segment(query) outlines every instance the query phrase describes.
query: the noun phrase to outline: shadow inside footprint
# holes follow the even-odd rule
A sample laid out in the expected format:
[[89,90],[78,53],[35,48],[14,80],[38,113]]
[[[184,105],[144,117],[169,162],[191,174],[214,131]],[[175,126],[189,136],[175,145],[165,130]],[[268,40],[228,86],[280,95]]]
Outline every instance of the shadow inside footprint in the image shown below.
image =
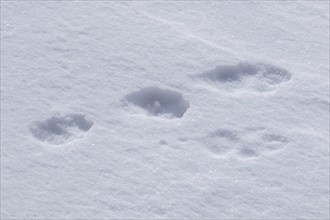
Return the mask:
[[289,140],[285,137],[278,134],[266,134],[262,136],[262,139],[267,142],[274,143],[287,143],[288,141]]
[[271,134],[265,134],[261,137],[264,142],[265,149],[271,151],[278,150],[282,148],[288,143],[289,143],[289,139],[287,137],[274,133],[276,134],[269,133]]
[[249,147],[241,147],[239,150],[239,154],[244,157],[257,157],[258,155],[258,153],[253,149]]
[[149,113],[153,115],[161,115],[165,114],[179,118],[183,116],[189,107],[190,105],[188,101],[184,99],[181,93],[179,92],[167,89],[161,89],[157,87],[149,87],[141,89],[140,91],[131,93],[126,95],[126,99],[130,102],[144,109]]
[[223,65],[219,66],[214,69],[203,74],[201,75],[204,77],[208,79],[213,81],[224,82],[230,82],[237,81],[241,80],[242,77],[257,74],[258,69],[257,68],[257,67],[251,64],[245,63],[240,63],[236,65]]
[[78,114],[70,114],[63,116],[53,116],[49,118],[44,121],[38,121],[31,123],[29,128],[31,133],[36,138],[42,141],[57,145],[65,143],[66,141],[75,137],[81,137],[82,133],[86,132],[93,126],[93,122],[86,120],[84,115]]
[[216,157],[227,154],[228,153],[235,149],[238,142],[240,138],[239,137],[234,131],[232,131],[225,129],[222,128],[210,133],[206,136],[201,139],[201,140],[206,148],[211,154],[212,155]]
[[238,141],[239,139],[238,135],[235,133],[229,130],[225,129],[219,129],[215,131],[211,133],[210,132],[210,137],[214,137],[213,138],[219,137],[227,139],[231,141]]
[[217,143],[206,143],[207,150],[208,148],[214,155],[212,156],[218,156],[223,155],[231,151],[232,150],[230,146],[225,144]]

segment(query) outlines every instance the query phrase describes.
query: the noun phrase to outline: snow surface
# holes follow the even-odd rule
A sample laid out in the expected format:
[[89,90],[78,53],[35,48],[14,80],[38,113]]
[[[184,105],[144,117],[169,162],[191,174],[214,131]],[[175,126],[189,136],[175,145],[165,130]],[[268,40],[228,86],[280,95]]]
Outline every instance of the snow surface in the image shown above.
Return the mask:
[[42,219],[59,218],[63,219],[130,218],[282,218],[303,218],[308,219],[329,218],[329,1],[209,1],[205,2],[191,1],[127,1],[123,2],[97,1],[1,1],[1,219]]

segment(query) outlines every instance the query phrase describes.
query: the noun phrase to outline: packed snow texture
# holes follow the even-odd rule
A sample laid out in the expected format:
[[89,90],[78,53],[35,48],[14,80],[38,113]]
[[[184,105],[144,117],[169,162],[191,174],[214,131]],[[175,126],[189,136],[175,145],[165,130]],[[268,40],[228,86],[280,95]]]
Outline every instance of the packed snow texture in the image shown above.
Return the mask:
[[122,1],[1,1],[1,219],[73,219],[154,218],[281,219],[329,219],[329,2],[321,1]]

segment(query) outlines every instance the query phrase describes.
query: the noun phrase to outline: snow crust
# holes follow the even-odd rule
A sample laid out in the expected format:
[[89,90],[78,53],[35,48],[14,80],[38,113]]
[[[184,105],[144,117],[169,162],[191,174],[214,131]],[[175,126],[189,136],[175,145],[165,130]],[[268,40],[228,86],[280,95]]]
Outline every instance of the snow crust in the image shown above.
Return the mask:
[[143,218],[292,219],[328,219],[329,213],[329,1],[207,1],[157,2],[139,1],[1,1],[1,219],[94,219]]

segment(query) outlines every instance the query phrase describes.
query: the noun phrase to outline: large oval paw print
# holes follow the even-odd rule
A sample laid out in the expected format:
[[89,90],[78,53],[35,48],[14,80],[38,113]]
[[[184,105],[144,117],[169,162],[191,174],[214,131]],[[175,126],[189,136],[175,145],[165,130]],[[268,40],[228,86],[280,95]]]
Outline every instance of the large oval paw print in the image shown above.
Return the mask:
[[185,113],[190,105],[188,101],[184,99],[182,94],[179,92],[167,89],[161,89],[157,87],[149,87],[141,89],[140,91],[131,93],[126,95],[126,99],[133,104],[142,108],[151,115],[159,116],[162,115],[166,115],[172,118],[181,118]]
[[248,90],[252,91],[261,92],[271,91],[277,88],[281,84],[287,82],[291,79],[291,73],[284,69],[280,67],[274,65],[262,63],[249,63],[245,62],[243,63],[239,63],[235,65],[221,65],[211,70],[201,74],[199,76],[207,82],[212,84],[219,88],[229,92],[240,90]]

